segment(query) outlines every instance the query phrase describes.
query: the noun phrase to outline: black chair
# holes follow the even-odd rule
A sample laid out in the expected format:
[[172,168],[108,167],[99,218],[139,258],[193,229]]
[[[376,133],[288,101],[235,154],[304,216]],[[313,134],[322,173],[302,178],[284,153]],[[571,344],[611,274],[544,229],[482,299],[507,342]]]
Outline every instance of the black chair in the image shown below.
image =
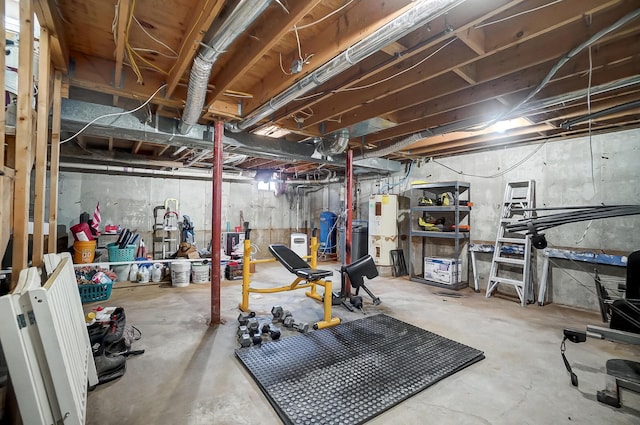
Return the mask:
[[640,334],[640,250],[632,253],[628,256],[626,276],[626,280],[625,284],[619,285],[618,290],[624,293],[624,297],[616,299],[612,298],[607,290],[605,289],[597,272],[595,274],[595,281],[601,315],[604,323],[608,321],[611,329]]
[[379,305],[382,301],[377,297],[368,289],[364,283],[364,278],[373,279],[379,275],[374,260],[369,254],[348,265],[343,267],[342,271],[347,274],[352,287],[356,290],[355,294],[358,295],[360,287],[372,298],[374,305]]

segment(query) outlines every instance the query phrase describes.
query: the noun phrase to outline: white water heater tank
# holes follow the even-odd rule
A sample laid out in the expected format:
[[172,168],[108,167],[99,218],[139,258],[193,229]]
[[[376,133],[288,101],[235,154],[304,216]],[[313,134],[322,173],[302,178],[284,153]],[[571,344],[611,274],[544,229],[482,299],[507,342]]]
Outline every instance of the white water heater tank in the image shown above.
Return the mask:
[[392,264],[390,251],[397,248],[398,230],[397,226],[398,212],[398,204],[397,195],[381,194],[383,195],[372,195],[369,199],[369,245],[368,252],[373,258],[376,265],[385,266],[391,266]]

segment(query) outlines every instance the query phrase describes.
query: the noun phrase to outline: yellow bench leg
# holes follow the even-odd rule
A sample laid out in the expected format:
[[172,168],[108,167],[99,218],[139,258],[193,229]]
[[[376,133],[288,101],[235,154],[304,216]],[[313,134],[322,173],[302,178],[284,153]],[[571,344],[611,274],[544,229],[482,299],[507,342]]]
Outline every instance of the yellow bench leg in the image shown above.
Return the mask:
[[323,304],[324,308],[324,320],[322,321],[316,322],[313,326],[314,329],[321,329],[338,325],[340,322],[340,318],[332,318],[332,282],[328,280],[324,282],[324,300]]

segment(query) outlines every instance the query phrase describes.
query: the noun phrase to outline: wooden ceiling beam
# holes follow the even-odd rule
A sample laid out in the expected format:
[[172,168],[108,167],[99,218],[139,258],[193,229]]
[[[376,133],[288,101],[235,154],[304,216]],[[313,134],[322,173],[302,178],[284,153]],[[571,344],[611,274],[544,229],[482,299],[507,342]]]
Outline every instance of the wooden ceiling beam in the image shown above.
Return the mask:
[[392,42],[380,50],[384,52],[390,56],[394,56],[399,55],[403,53],[407,50],[407,47],[403,45],[399,42]]
[[[305,66],[300,74],[286,75],[280,70],[279,65],[263,75],[267,77],[248,91],[254,94],[253,99],[248,99],[245,105],[245,113],[250,113],[276,95],[336,56],[347,48],[369,35],[413,6],[411,0],[396,0],[392,1],[374,1],[359,2],[349,9],[320,33],[310,39],[305,39],[304,30],[300,30],[303,52],[314,55],[313,61]],[[297,45],[293,51],[283,56],[283,62],[290,63],[298,54]]]
[[[535,33],[530,31],[527,36],[530,41],[526,43],[514,41],[508,32],[504,36],[498,52],[491,51],[479,57],[470,51],[466,52],[455,43],[446,47],[434,61],[427,61],[424,66],[415,69],[405,78],[395,78],[382,85],[368,89],[360,96],[350,92],[334,94],[322,104],[314,106],[314,118],[305,121],[304,126],[315,125],[328,118],[332,118],[356,108],[361,111],[360,106],[366,102],[362,95],[370,95],[369,99],[381,99],[405,88],[412,84],[417,84],[426,79],[436,77],[442,73],[452,70],[470,83],[483,81],[513,72],[564,54],[597,30],[608,26],[620,17],[624,11],[616,9],[604,13],[590,28],[580,19],[575,4],[573,10],[564,10],[546,22],[557,31],[550,32],[543,28]],[[405,62],[403,68],[414,66],[434,50],[433,46],[430,50],[410,58]],[[375,76],[378,81],[390,78],[395,69]],[[590,10],[598,9],[599,0],[587,0]],[[446,62],[450,55],[458,61],[454,68]],[[332,124],[328,124],[325,131],[330,132],[340,128]],[[379,115],[367,116],[360,113],[358,119],[363,120]],[[374,78],[370,77],[362,83],[373,84]],[[290,128],[292,122],[286,121],[281,125]],[[560,24],[567,25],[561,29]],[[355,123],[347,121],[347,125]]]
[[[440,115],[447,112],[452,113],[458,113],[461,108],[470,108],[475,102],[479,107],[484,102],[476,102],[473,98],[476,86],[446,97],[416,109],[411,120],[407,109],[407,116],[403,118],[404,124],[367,136],[367,143],[375,143],[405,136],[425,129],[434,127],[454,121],[449,115]],[[634,71],[640,74],[640,64],[629,63],[617,66],[612,69],[599,69],[592,73],[593,86],[604,82],[613,81],[631,75]],[[547,88],[543,89],[535,98],[542,99],[585,88],[583,79],[563,79],[556,81],[552,81]],[[498,94],[503,90],[512,90],[513,96],[511,97],[516,103],[531,90],[532,86],[522,87],[516,90],[518,84],[506,79],[502,81],[502,86],[497,84],[493,87],[497,91],[493,94]],[[453,99],[461,99],[468,98],[460,103],[449,102]],[[487,121],[500,115],[496,112]],[[484,89],[491,93],[493,89],[486,87]],[[418,112],[429,110],[431,114]],[[478,97],[484,98],[484,95]]]
[[130,153],[134,154],[138,154],[139,151],[142,146],[143,142],[142,141],[138,141],[133,145],[132,152]]
[[[456,66],[460,61],[471,60],[478,56],[462,43],[456,40],[446,40],[398,65],[363,81],[358,87],[364,88],[356,91],[356,87],[350,87],[341,92],[335,94],[329,99],[321,104],[313,105],[313,115],[304,120],[303,128],[308,128],[316,125],[329,118],[338,118],[337,112],[343,114],[353,111],[356,115],[362,106],[386,97],[409,87],[416,85],[416,81],[423,81],[436,78]],[[440,48],[444,49],[423,63],[419,64]],[[430,91],[424,91],[420,93],[423,97]],[[332,127],[343,123],[333,123]],[[413,66],[410,72],[405,71]],[[376,84],[381,81],[386,81],[381,84]],[[452,43],[445,47],[448,42]]]
[[208,111],[213,100],[218,98],[237,81],[267,53],[291,30],[293,26],[306,16],[322,0],[313,0],[311,1],[298,1],[292,3],[287,13],[280,13],[268,19],[262,19],[259,25],[253,28],[252,32],[257,38],[246,37],[242,46],[242,54],[235,54],[224,67],[215,75],[215,87],[207,97],[206,103]]
[[55,68],[61,71],[66,75],[69,71],[68,63],[69,59],[69,49],[64,28],[64,23],[58,11],[57,0],[34,0],[33,9],[38,19],[40,26],[47,29],[51,38],[50,42],[51,58]]
[[[455,32],[463,31],[494,15],[510,9],[510,8],[523,2],[524,0],[485,0],[480,2],[476,2],[473,7],[461,7],[453,9],[446,14],[446,19],[440,18],[409,35],[402,42],[411,47],[400,56],[390,60],[388,55],[375,55],[362,61],[320,87],[314,92],[322,94],[304,101],[292,103],[278,113],[274,119],[278,120],[306,108],[327,101],[333,103],[334,89],[363,85],[364,80],[374,81],[381,80],[387,76],[396,73],[395,68],[399,66],[406,67],[416,63],[427,55],[422,52],[430,49],[435,45],[450,37],[449,28],[453,28]],[[338,110],[334,116],[340,115]],[[414,55],[419,57],[413,59]]]
[[442,125],[442,123],[453,123],[476,118],[480,122],[487,120],[507,110],[504,106],[495,100],[489,100],[472,105],[465,106],[455,110],[444,112],[443,113],[425,117],[421,119],[365,136],[365,143],[375,145],[394,139],[398,139],[404,136]]
[[224,5],[225,1],[221,0],[199,0],[193,9],[194,12],[192,21],[187,25],[186,30],[187,34],[180,48],[178,57],[169,73],[167,80],[167,85],[164,96],[168,100],[172,95],[184,73],[193,60],[197,52],[200,43]]
[[[145,85],[140,85],[135,82],[136,78],[131,69],[124,67],[123,72],[126,76],[122,81],[122,88],[115,87],[111,84],[112,76],[110,70],[114,68],[114,62],[96,57],[88,56],[78,52],[73,53],[75,69],[69,80],[71,86],[90,90],[144,102],[163,84],[163,78],[159,74],[150,72],[145,77]],[[180,109],[184,106],[184,101],[178,99],[186,96],[186,88],[180,87],[180,94],[172,98],[164,97],[159,93],[152,99],[151,104],[161,105],[167,108]],[[218,100],[214,103],[216,110],[221,115],[232,117],[237,117],[238,108],[235,103]]]
[[[480,102],[486,99],[494,98],[512,93],[520,92],[520,99],[536,86],[546,75],[551,64],[537,66],[525,71],[520,71],[509,76],[485,83],[459,91],[454,96],[450,95],[445,97],[431,100],[417,107],[407,109],[398,114],[399,122],[406,122],[421,118],[427,115],[456,109],[462,106]],[[559,80],[553,80],[535,96],[538,100],[564,93],[586,88],[586,81],[580,77],[584,70],[575,73],[577,78],[563,78]],[[605,69],[595,69],[592,73],[592,84],[597,85],[633,75],[640,72],[640,65],[632,63]]]
[[[517,79],[516,73],[523,71],[528,67],[546,63],[546,70],[551,68],[550,60],[556,61],[559,57],[586,39],[590,32],[597,31],[613,23],[619,17],[619,13],[599,19],[599,26],[588,28],[580,20],[554,33],[546,33],[542,36],[522,45],[516,45],[511,48],[483,58],[472,63],[473,79],[485,84],[495,77],[511,75]],[[444,87],[440,88],[429,85],[427,81],[385,97],[379,98],[377,102],[370,103],[357,109],[354,114],[347,113],[342,115],[342,123],[327,123],[325,132],[330,132],[349,125],[387,113],[396,111],[403,103],[406,107],[420,104],[425,98],[424,93],[428,93],[431,99],[452,93]],[[624,54],[621,50],[626,48],[633,55],[631,40],[626,39],[617,43],[610,42],[611,45],[592,53],[593,67],[604,66]],[[587,69],[585,59],[589,56],[583,52],[562,69],[555,78]],[[314,109],[316,122],[321,118],[322,111],[318,104]],[[387,82],[384,87],[393,91],[394,81]],[[403,122],[402,114],[395,114],[399,122]],[[466,82],[473,81],[469,77]],[[559,37],[561,32],[564,37]]]
[[[114,71],[114,87],[121,88],[122,70],[125,53],[125,44],[129,36],[128,30],[129,12],[131,5],[131,0],[120,0],[118,3],[118,21],[116,30],[117,38],[115,56],[116,59]],[[117,105],[118,101],[118,95],[114,96],[113,105]]]
[[[584,16],[604,11],[620,5],[624,7],[624,0],[564,0],[538,10],[532,13],[527,13],[494,24],[480,27],[484,30],[484,44],[487,51],[499,50],[514,43],[520,43],[548,32],[552,32],[573,22],[584,21]],[[505,13],[509,17],[550,3],[549,0],[536,0],[535,2],[529,1],[513,8]],[[632,7],[638,7],[629,4],[633,2],[625,2]]]

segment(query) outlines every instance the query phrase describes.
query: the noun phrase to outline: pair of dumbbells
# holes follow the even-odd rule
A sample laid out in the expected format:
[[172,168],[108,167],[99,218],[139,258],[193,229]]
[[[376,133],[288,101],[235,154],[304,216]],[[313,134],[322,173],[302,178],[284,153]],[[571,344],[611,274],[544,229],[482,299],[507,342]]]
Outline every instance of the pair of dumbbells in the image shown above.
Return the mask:
[[255,318],[255,312],[251,312],[245,315],[241,313],[238,317],[239,326],[237,332],[238,340],[242,348],[243,347],[247,347],[252,344],[257,345],[261,343],[262,339],[260,335],[259,323],[257,318]]
[[271,340],[275,341],[279,339],[281,335],[281,331],[271,323],[266,323],[262,325],[261,330],[262,335],[268,335]]
[[296,329],[298,331],[302,333],[305,333],[309,331],[309,324],[305,322],[296,322],[293,317],[294,316],[289,316],[284,319],[283,323],[285,327],[290,328]]
[[284,310],[281,306],[273,306],[271,310],[271,312],[273,317],[273,321],[278,322],[284,322],[284,320],[288,317],[292,317],[292,313],[288,310]]

